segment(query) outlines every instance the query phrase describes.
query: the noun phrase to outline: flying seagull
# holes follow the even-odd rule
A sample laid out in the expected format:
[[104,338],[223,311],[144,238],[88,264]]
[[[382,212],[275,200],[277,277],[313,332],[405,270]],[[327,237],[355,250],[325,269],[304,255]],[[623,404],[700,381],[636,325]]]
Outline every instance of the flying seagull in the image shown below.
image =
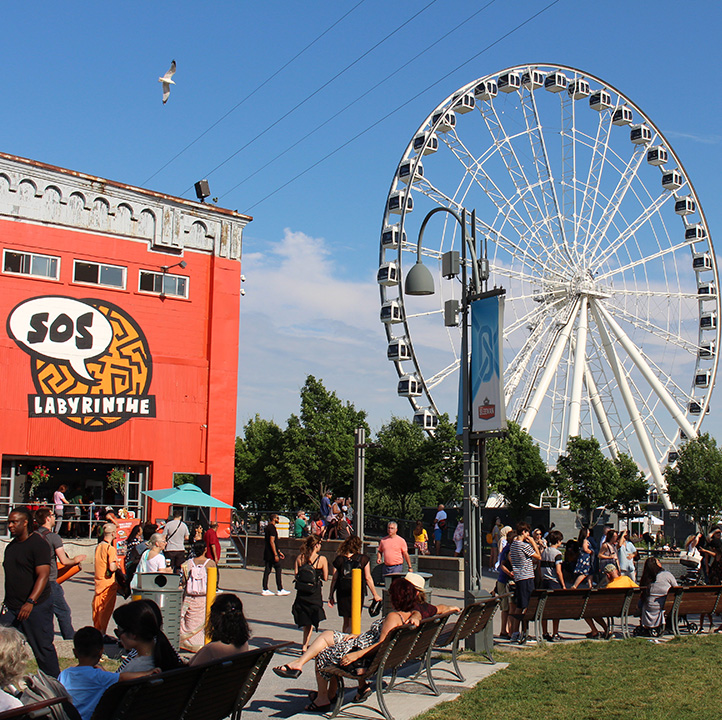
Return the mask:
[[164,76],[158,78],[158,81],[162,83],[163,93],[163,104],[167,103],[170,93],[170,85],[175,84],[172,78],[176,71],[176,64],[175,60],[173,60],[169,69]]

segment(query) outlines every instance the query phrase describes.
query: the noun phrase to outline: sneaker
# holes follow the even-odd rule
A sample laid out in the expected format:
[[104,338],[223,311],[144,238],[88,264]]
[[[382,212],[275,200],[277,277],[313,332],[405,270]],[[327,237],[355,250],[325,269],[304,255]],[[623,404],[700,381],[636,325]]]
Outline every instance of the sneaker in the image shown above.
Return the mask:
[[271,591],[267,589],[264,589],[261,594],[264,596],[271,596],[275,594]]
[[515,643],[519,641],[520,636],[519,632],[513,632],[510,638],[510,643]]
[[555,633],[552,637],[552,641],[557,642],[559,642],[563,640],[559,633]]
[[[278,596],[290,595],[290,591],[283,589],[279,590],[277,593]],[[269,594],[273,594],[273,593],[269,591]]]
[[535,637],[525,636],[524,641],[525,644],[535,644],[537,643],[537,639]]
[[554,642],[553,636],[547,633],[546,633],[544,634],[543,635],[543,639],[547,642]]

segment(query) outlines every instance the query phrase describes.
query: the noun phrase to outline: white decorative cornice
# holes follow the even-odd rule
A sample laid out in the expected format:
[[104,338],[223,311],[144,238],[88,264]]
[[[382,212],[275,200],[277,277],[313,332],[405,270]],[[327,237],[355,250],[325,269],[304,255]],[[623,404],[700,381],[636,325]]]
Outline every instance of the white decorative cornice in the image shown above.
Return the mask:
[[174,197],[6,154],[0,152],[0,216],[146,240],[153,250],[179,252],[186,248],[208,252],[224,258],[240,260],[242,247],[242,230],[253,218],[227,209]]

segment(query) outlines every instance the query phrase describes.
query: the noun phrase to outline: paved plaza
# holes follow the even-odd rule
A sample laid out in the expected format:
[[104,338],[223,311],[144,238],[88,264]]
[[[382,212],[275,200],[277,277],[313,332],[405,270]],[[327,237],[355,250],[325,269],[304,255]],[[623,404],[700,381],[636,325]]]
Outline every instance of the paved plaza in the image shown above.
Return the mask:
[[[241,598],[252,629],[251,645],[255,646],[290,641],[294,643],[277,656],[272,665],[279,665],[300,654],[301,631],[293,623],[291,611],[294,595],[264,597],[260,595],[262,572],[260,568],[237,569],[221,568],[221,592],[233,592]],[[308,663],[298,681],[278,677],[268,668],[249,706],[243,713],[246,718],[320,717],[319,715],[303,714],[303,709],[308,702],[307,691],[316,687],[313,663]],[[411,718],[440,702],[454,699],[463,690],[504,667],[503,662],[493,666],[485,662],[464,664],[467,682],[459,684],[444,680],[440,682],[441,697],[433,697],[422,686],[410,684],[389,695],[388,706],[396,720]],[[82,572],[63,585],[69,603],[73,611],[73,622],[76,629],[91,624],[91,602],[93,594],[92,563],[86,560]],[[588,627],[582,622],[562,621],[561,634],[571,640],[583,639]],[[433,588],[433,601],[448,604],[462,604],[462,593]],[[342,624],[335,608],[326,608],[327,619],[321,624],[321,629],[340,630]],[[56,633],[55,645],[61,657],[72,657],[72,641],[65,641]],[[346,705],[345,709],[363,717],[377,716],[364,706]],[[284,572],[284,587],[293,591],[293,577],[291,572]],[[361,628],[366,629],[370,623],[368,612],[364,610]],[[491,575],[484,577],[484,587],[489,590],[494,585]],[[495,635],[499,632],[498,612],[495,621]],[[112,620],[108,633],[112,634],[113,625]]]

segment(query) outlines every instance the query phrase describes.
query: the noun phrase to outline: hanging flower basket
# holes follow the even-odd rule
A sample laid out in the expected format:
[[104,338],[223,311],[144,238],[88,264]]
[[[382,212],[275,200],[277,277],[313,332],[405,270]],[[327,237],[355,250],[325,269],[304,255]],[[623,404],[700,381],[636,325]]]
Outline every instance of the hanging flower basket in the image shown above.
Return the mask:
[[43,465],[37,465],[34,469],[27,473],[27,479],[29,483],[31,497],[34,496],[35,492],[39,485],[46,483],[50,480],[50,474],[48,468]]
[[126,478],[126,472],[124,468],[118,467],[117,466],[108,471],[106,483],[109,488],[120,494],[124,493]]

